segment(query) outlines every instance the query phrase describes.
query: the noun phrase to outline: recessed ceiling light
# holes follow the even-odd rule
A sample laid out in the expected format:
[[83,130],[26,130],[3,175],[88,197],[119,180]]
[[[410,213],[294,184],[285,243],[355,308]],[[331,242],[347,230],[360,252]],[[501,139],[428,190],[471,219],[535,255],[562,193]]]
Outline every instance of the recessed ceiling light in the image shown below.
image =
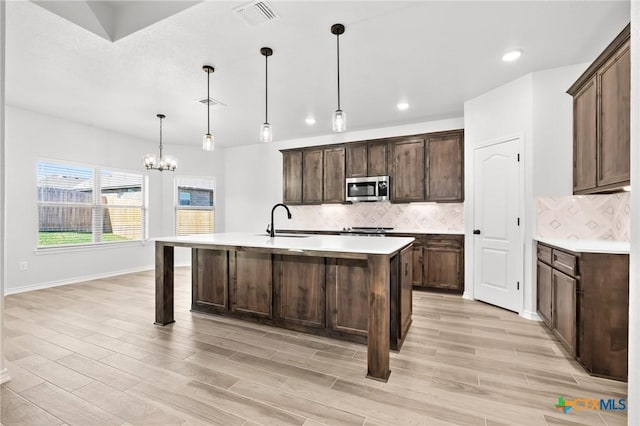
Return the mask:
[[407,110],[409,108],[409,104],[405,102],[400,102],[402,103],[398,103],[397,106],[398,110]]
[[309,125],[314,125],[316,122],[315,118],[311,117],[309,117],[305,119],[305,122]]
[[522,54],[522,50],[513,50],[503,55],[502,59],[506,62],[511,62],[517,60]]

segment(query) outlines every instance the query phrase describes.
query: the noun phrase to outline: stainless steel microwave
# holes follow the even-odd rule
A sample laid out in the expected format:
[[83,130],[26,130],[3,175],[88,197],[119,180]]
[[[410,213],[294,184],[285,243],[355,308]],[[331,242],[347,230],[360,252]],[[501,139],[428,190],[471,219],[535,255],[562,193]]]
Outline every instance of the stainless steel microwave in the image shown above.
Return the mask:
[[389,200],[389,176],[377,176],[375,177],[368,177],[346,178],[346,201],[356,202],[363,201],[384,201]]

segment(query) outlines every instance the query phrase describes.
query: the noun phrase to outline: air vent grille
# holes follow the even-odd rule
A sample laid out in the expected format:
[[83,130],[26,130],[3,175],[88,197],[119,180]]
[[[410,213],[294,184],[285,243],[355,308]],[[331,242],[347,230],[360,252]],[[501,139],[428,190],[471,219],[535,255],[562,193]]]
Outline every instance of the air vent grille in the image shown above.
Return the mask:
[[259,0],[255,0],[233,10],[236,14],[236,15],[243,19],[244,22],[251,26],[257,26],[274,20],[278,18],[278,16],[274,11],[270,5],[263,1]]
[[220,106],[225,107],[228,105],[220,101],[210,97],[209,98],[205,97],[204,98],[198,99],[197,98],[197,102],[202,103],[200,104],[206,105],[208,104],[213,107],[214,106]]

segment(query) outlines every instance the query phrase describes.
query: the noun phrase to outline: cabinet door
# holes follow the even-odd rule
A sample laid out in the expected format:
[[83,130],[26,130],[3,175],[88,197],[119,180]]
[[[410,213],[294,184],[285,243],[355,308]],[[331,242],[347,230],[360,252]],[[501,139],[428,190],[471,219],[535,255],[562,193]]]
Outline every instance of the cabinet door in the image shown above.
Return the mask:
[[367,160],[367,176],[383,176],[387,175],[387,143],[373,143],[368,145]]
[[594,76],[574,97],[573,102],[574,115],[573,130],[573,189],[574,193],[591,190],[596,187],[596,147],[597,129],[596,124],[597,118],[597,97],[596,80]]
[[336,332],[362,336],[366,336],[368,329],[368,278],[367,271],[368,266],[366,260],[337,259],[327,259],[328,266],[326,290],[327,294],[328,324],[330,329]]
[[275,318],[289,324],[296,324],[308,327],[325,328],[325,263],[323,258],[304,256],[287,256],[276,256],[274,260]]
[[228,311],[228,269],[227,252],[223,250],[192,249],[192,310],[219,311]]
[[603,66],[597,74],[600,90],[598,154],[598,186],[610,185],[620,183],[628,183],[630,179],[630,57],[629,42],[627,42],[613,58]]
[[323,203],[340,203],[345,201],[345,147],[325,149],[323,154],[324,162],[324,168]]
[[413,255],[412,264],[412,280],[414,286],[423,286],[423,267],[424,269],[423,260],[423,256],[424,248],[421,242],[416,239],[413,244],[412,249],[412,257]]
[[427,138],[426,145],[426,201],[453,202],[453,201],[462,202],[464,198],[463,195],[463,136],[461,132],[456,132],[449,134]]
[[555,335],[566,348],[573,357],[576,353],[576,332],[577,328],[576,305],[576,279],[568,276],[556,270],[553,270],[553,282],[552,329]]
[[367,146],[364,144],[358,144],[356,145],[348,145],[346,151],[346,177],[367,177]]
[[263,317],[272,318],[272,262],[270,253],[238,252],[230,252],[229,261],[231,312],[252,317]]
[[291,152],[283,152],[283,202],[287,204],[300,204],[302,201],[302,151],[293,151]]
[[402,250],[400,254],[400,308],[400,339],[404,338],[411,321],[412,311],[412,291],[413,279],[412,275],[413,271],[413,247],[409,246]]
[[462,271],[462,247],[454,241],[444,240],[427,240],[424,252],[424,274],[423,278],[425,287],[448,290],[453,290],[459,292],[463,291],[462,281],[461,277]]
[[392,164],[391,189],[391,197],[392,201],[399,202],[424,201],[424,179],[425,175],[424,158],[424,139],[411,139],[390,144]]
[[320,148],[315,150],[306,150],[302,152],[303,175],[302,184],[302,202],[306,204],[319,204],[322,202],[323,192],[323,152]]
[[552,308],[553,304],[552,297],[552,268],[539,260],[537,263],[537,309],[538,313],[544,322],[550,328],[552,324]]

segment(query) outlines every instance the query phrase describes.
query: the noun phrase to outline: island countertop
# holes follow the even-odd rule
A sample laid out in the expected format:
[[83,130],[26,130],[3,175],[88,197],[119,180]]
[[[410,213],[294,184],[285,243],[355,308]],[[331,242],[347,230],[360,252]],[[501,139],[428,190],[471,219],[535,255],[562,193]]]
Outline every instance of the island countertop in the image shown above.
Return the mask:
[[273,239],[266,234],[239,233],[221,233],[155,238],[157,242],[188,246],[198,245],[218,247],[247,247],[263,249],[274,249],[279,251],[304,252],[351,253],[382,255],[390,255],[397,252],[414,241],[413,237],[382,237],[322,235],[297,235],[277,234]]

